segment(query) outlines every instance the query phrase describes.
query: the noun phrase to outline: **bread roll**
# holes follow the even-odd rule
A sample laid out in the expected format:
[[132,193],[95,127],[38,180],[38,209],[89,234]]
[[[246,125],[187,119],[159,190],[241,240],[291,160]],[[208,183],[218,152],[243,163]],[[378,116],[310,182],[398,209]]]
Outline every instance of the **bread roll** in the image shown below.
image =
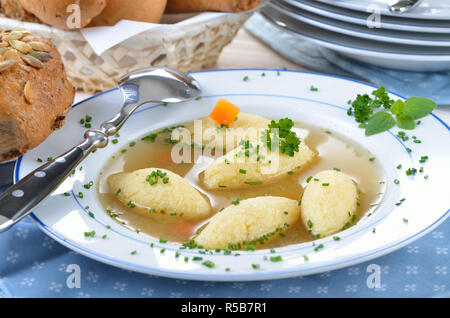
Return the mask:
[[26,22],[40,23],[40,20],[32,14],[26,11],[20,3],[19,0],[2,0],[0,1],[1,7],[1,13],[7,17],[9,18],[18,20]]
[[196,12],[209,11],[232,12],[237,12],[249,10],[255,8],[262,0],[168,0],[166,12],[171,13],[177,13]]
[[70,110],[74,97],[74,89],[67,79],[61,57],[50,40],[24,32],[14,31],[0,34],[0,92],[0,152],[0,161],[8,160],[23,154],[28,150],[36,146],[46,139],[55,129],[59,128],[64,124],[65,114]]
[[73,29],[78,28],[67,22],[74,13],[69,7],[71,5],[79,5],[81,15],[79,29],[90,23],[92,19],[100,14],[106,6],[106,0],[18,0],[25,10],[33,14],[37,17],[44,23],[63,29]]
[[124,19],[129,20],[153,23],[159,23],[165,10],[167,0],[135,0],[131,1],[127,0],[107,0],[107,5],[103,12],[93,20],[89,26],[111,26]]

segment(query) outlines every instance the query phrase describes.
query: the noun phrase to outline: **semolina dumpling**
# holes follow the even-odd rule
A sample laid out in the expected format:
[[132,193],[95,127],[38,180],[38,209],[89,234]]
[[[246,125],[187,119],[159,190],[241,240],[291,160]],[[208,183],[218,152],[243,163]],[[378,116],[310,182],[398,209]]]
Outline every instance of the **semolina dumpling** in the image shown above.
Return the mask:
[[[239,142],[243,138],[249,138],[260,129],[266,129],[270,123],[270,120],[264,117],[255,114],[239,113],[239,114],[236,120],[227,126],[225,126],[207,116],[200,119],[202,129],[201,133],[202,145],[207,147],[220,149],[224,151],[225,153],[236,148]],[[194,123],[185,126],[192,134],[198,134],[199,132],[194,132]]]
[[204,217],[209,215],[211,211],[210,203],[190,183],[180,176],[168,170],[156,168],[146,168],[127,173],[120,173],[109,176],[108,183],[111,189],[116,193],[116,197],[124,204],[130,205],[131,203],[137,206],[155,210],[159,212],[164,211],[170,213],[174,213],[181,215],[187,219],[195,219]]
[[204,181],[207,187],[211,189],[220,188],[241,188],[261,184],[263,185],[272,183],[286,177],[302,168],[316,157],[314,153],[303,141],[299,146],[299,151],[294,153],[292,157],[282,153],[278,150],[274,152],[266,151],[263,154],[255,150],[257,146],[262,150],[267,149],[261,142],[253,144],[251,142],[246,145],[242,145],[211,163],[205,171],[204,176]]
[[313,234],[322,237],[327,236],[340,231],[347,227],[355,217],[358,199],[358,191],[356,183],[347,175],[339,171],[331,170],[326,170],[318,173],[311,179],[305,188],[301,201],[301,218],[306,228]]
[[194,240],[197,244],[202,246],[207,249],[222,248],[229,248],[230,245],[245,247],[249,242],[268,241],[278,236],[278,233],[285,232],[288,228],[299,220],[300,214],[300,208],[297,201],[282,197],[264,196],[244,200],[235,205],[231,205],[227,207],[213,217],[208,224]]

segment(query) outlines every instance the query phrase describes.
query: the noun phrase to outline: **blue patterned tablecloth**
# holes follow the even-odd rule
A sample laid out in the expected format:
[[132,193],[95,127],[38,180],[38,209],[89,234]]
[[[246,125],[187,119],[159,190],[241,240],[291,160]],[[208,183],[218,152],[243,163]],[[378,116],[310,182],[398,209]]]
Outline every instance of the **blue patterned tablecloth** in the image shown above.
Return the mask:
[[[426,236],[395,252],[368,262],[342,269],[304,277],[253,282],[199,282],[165,278],[131,272],[100,263],[85,257],[66,248],[47,236],[27,217],[8,232],[0,234],[0,296],[9,297],[189,297],[197,298],[206,297],[240,297],[244,298],[271,297],[450,297],[450,224],[448,220]],[[76,288],[69,283],[75,265],[80,270],[80,288]],[[374,263],[380,274],[378,288],[371,285]],[[10,177],[3,174],[0,179],[4,180]]]
[[[30,219],[26,218],[8,232],[0,234],[0,296],[9,297],[222,297],[422,297],[450,297],[450,220],[446,221],[430,233],[400,250],[368,262],[338,270],[304,277],[252,282],[205,282],[170,279],[131,272],[100,263],[69,250],[41,232]],[[417,95],[429,96],[440,102],[449,104],[450,94],[448,74],[414,74],[408,78],[420,79],[419,83],[433,86],[432,93],[425,94],[415,86],[411,87],[401,73],[358,65],[353,68],[351,62],[343,59],[337,59],[330,62],[315,48],[307,44],[302,44],[283,34],[277,33],[256,16],[246,25],[248,29],[293,60],[316,70],[337,74],[362,77],[373,76],[373,82],[381,81],[386,86],[403,95],[408,96],[413,92]],[[0,165],[0,187],[9,183],[12,175],[12,165]],[[70,279],[74,266],[78,268],[80,273],[80,288],[71,288]],[[373,264],[379,269],[380,277],[379,288],[374,288],[370,285]]]

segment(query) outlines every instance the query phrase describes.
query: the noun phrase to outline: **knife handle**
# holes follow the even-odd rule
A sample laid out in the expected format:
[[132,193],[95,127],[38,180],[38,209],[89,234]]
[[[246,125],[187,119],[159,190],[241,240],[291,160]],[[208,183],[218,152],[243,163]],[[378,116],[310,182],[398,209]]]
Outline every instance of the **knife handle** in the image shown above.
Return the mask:
[[93,129],[86,131],[84,141],[70,150],[38,168],[23,178],[0,195],[0,233],[6,230],[30,213],[32,209],[51,193],[73,170],[93,149],[105,147],[108,143],[108,137],[101,131]]

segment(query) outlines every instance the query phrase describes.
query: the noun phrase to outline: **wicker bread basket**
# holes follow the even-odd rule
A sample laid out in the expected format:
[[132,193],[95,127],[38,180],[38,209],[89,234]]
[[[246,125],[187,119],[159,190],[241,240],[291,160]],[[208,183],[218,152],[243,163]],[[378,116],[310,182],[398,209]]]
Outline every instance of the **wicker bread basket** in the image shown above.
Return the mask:
[[160,32],[150,31],[139,34],[111,48],[99,56],[95,53],[79,31],[67,31],[41,24],[25,22],[2,17],[0,21],[0,30],[26,30],[52,39],[63,59],[68,77],[75,87],[86,92],[102,91],[116,87],[117,79],[132,70],[150,66],[167,66],[183,71],[193,71],[213,66],[216,62],[221,50],[231,41],[245,21],[250,17],[251,13],[243,12],[244,13],[226,14],[204,22],[181,27],[168,32]]

